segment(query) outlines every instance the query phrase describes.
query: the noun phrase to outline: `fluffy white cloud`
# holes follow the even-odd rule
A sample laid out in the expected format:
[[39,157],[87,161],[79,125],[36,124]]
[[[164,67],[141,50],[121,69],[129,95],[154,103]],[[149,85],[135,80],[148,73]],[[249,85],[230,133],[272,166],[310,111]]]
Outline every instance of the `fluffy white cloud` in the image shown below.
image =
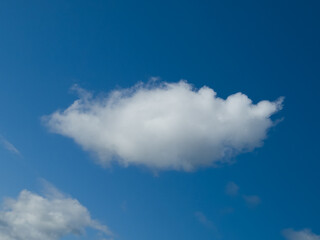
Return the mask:
[[96,221],[91,219],[90,214],[86,208],[80,204],[77,200],[64,196],[56,190],[55,190],[53,195],[44,197],[26,190],[23,190],[17,199],[6,199],[3,207],[0,213],[0,239],[3,240],[57,240],[69,234],[80,235],[84,233],[86,227],[90,227],[110,236],[111,233],[106,226],[102,225]]
[[246,95],[239,93],[231,95],[226,99],[219,98],[213,90],[208,87],[203,87],[198,90],[193,89],[191,85],[183,81],[176,83],[164,83],[153,86],[140,84],[130,89],[114,91],[106,97],[95,98],[89,93],[81,89],[80,99],[76,101],[64,111],[58,111],[44,118],[45,124],[54,132],[72,138],[85,149],[95,154],[100,164],[107,165],[116,160],[126,167],[131,164],[142,165],[155,169],[170,169],[190,171],[202,166],[210,166],[227,161],[232,157],[242,152],[250,151],[257,147],[261,146],[268,130],[273,124],[270,116],[280,110],[282,106],[282,99],[274,102],[264,101],[254,104]]
[[307,229],[305,229],[300,231],[296,231],[292,229],[286,229],[282,231],[284,237],[288,240],[320,240],[320,235],[318,235],[314,234],[311,230]]

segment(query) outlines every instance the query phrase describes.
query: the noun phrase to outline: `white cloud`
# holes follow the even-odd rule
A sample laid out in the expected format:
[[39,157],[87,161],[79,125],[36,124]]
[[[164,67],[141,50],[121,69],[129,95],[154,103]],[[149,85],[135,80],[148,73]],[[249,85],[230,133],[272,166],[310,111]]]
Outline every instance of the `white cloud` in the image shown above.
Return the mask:
[[292,229],[284,229],[282,233],[284,237],[288,240],[320,240],[320,235],[317,235],[313,233],[310,229],[305,229],[300,231],[296,231]]
[[16,154],[17,155],[21,156],[21,153],[19,151],[14,145],[1,135],[0,136],[0,145],[1,143],[3,147],[12,153]]
[[248,206],[253,207],[254,207],[260,204],[261,202],[261,200],[259,196],[255,195],[243,195],[243,199],[244,199]]
[[239,187],[238,185],[233,182],[229,182],[226,186],[225,191],[226,194],[231,196],[235,196],[238,195]]
[[57,240],[69,234],[80,235],[84,233],[86,227],[90,227],[110,236],[111,234],[107,227],[92,219],[91,219],[89,211],[76,200],[65,196],[56,190],[52,191],[52,188],[50,195],[45,196],[41,196],[26,190],[21,191],[21,192],[17,199],[6,199],[0,213],[0,240],[22,240],[26,239],[31,240]]
[[193,89],[191,85],[183,81],[176,83],[152,83],[152,86],[141,84],[129,89],[114,91],[107,97],[95,97],[80,88],[80,98],[65,110],[56,112],[43,118],[45,123],[54,132],[72,138],[85,149],[95,154],[100,164],[107,165],[113,161],[117,161],[124,166],[132,165],[142,165],[155,169],[170,169],[192,171],[199,167],[211,166],[228,161],[234,156],[240,153],[250,151],[262,145],[268,129],[274,125],[270,117],[282,108],[282,99],[274,102],[264,101],[254,104],[246,95],[239,93],[231,95],[226,99],[219,98],[213,90],[208,87],[203,87],[198,90]]

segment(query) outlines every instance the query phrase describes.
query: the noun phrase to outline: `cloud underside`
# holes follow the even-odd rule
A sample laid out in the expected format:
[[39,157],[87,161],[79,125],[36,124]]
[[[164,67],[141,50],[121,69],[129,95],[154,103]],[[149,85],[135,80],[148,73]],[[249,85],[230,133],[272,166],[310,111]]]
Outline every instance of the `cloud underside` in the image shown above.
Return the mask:
[[80,98],[65,110],[56,112],[44,118],[46,125],[54,132],[73,139],[86,150],[92,152],[97,157],[99,164],[108,165],[113,161],[118,161],[122,166],[135,165],[143,165],[150,168],[163,170],[168,169],[191,171],[199,167],[206,167],[229,161],[231,157],[243,152],[251,151],[261,145],[266,137],[267,130],[274,124],[269,117],[283,107],[281,99],[274,102],[264,101],[254,104],[246,95],[239,93],[231,95],[226,99],[218,98],[213,90],[207,87],[203,87],[195,91],[190,84],[181,81],[177,83],[163,83],[153,86],[140,84],[132,88],[113,92],[106,97],[94,97],[89,93],[81,89]]
[[320,240],[320,235],[317,235],[313,233],[310,229],[305,229],[300,231],[296,231],[292,229],[286,229],[282,232],[284,237],[288,240]]
[[56,191],[54,196],[44,197],[26,190],[23,190],[17,199],[8,199],[4,202],[4,206],[0,212],[0,239],[3,240],[57,240],[63,237],[71,234],[76,235],[84,234],[85,228],[89,227],[97,230],[105,234],[111,234],[107,227],[94,220],[92,220],[87,209],[74,199],[66,197]]

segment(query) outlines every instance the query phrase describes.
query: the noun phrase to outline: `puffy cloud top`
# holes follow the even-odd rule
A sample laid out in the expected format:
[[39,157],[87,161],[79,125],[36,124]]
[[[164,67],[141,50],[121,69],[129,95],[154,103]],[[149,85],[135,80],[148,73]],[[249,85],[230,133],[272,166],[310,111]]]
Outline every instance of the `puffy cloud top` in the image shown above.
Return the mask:
[[43,118],[47,125],[53,132],[72,138],[85,149],[95,154],[100,164],[107,165],[112,161],[116,161],[125,166],[133,164],[146,166],[150,168],[163,170],[168,169],[191,171],[202,166],[210,166],[227,161],[232,157],[242,152],[250,151],[257,147],[261,146],[268,130],[273,124],[270,116],[280,110],[282,106],[282,100],[280,99],[274,102],[264,101],[254,104],[246,95],[239,93],[231,95],[226,99],[218,98],[213,89],[205,86],[198,90],[193,89],[191,85],[184,81],[176,83],[164,83],[154,86],[140,84],[132,88],[113,92],[106,97],[95,98],[89,93],[81,89],[80,99],[76,101],[64,111],[58,111]]
[[55,194],[55,196],[45,197],[38,195],[26,190],[23,190],[17,199],[7,199],[5,202],[4,207],[0,213],[0,239],[3,240],[57,240],[69,234],[79,235],[83,233],[86,227],[91,227],[107,234],[111,234],[107,227],[94,220],[92,220],[87,209],[74,199],[66,197],[61,194]]

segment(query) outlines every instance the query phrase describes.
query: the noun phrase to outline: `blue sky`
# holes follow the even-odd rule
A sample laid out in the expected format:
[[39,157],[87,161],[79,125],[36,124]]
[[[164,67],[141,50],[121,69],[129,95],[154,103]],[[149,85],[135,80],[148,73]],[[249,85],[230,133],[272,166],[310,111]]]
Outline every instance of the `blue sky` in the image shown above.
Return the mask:
[[[161,240],[165,239],[288,240],[320,239],[319,216],[320,212],[319,118],[318,101],[320,52],[319,3],[314,1],[111,1],[1,1],[0,6],[0,184],[0,197],[3,204],[0,213],[0,237],[6,240],[20,240],[25,235],[31,240],[38,240],[37,234],[54,239],[88,239]],[[41,225],[41,221],[27,221],[18,226],[15,220],[31,214],[43,219],[49,211],[39,211],[48,206],[69,221],[61,227],[58,221],[49,222],[53,227],[50,231]],[[251,99],[252,103],[236,96],[227,109],[227,98],[239,92]],[[76,201],[73,218],[69,218],[64,207],[72,201]],[[157,115],[161,121],[146,125],[151,115]],[[120,94],[113,105],[110,93],[115,91]],[[77,99],[79,104],[76,108],[69,108]],[[255,104],[266,99],[266,106]],[[174,111],[175,118],[164,118]],[[5,203],[7,198],[14,199],[12,204]],[[42,204],[31,205],[37,198]],[[26,234],[25,227],[34,230]],[[283,96],[283,102],[276,101]]]

